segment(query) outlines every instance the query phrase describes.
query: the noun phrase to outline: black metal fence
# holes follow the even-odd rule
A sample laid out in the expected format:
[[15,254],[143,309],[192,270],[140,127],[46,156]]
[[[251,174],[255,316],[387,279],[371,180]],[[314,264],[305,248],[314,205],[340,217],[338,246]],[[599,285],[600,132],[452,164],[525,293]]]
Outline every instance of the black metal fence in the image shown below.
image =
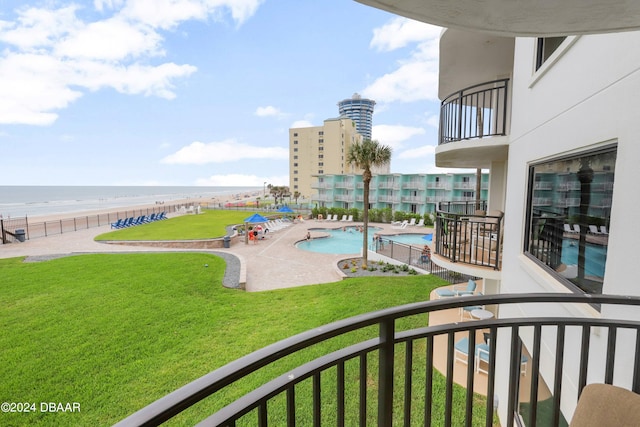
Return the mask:
[[503,217],[501,213],[487,215],[474,209],[475,203],[471,202],[467,204],[451,204],[441,205],[436,213],[435,236],[435,251],[437,255],[444,257],[453,262],[461,262],[481,266],[490,267],[498,271],[501,267],[503,229]]
[[[119,423],[118,427],[159,425],[195,405],[205,413],[201,425],[212,426],[376,425],[386,427],[394,425],[494,426],[496,405],[507,415],[502,421],[505,427],[513,427],[516,419],[523,420],[527,426],[558,425],[565,416],[560,409],[574,406],[587,381],[618,385],[640,393],[640,321],[566,314],[584,304],[612,304],[623,309],[610,312],[625,313],[640,305],[640,297],[551,293],[452,297],[401,306],[361,315],[310,330],[256,351],[202,377],[147,406]],[[442,310],[490,304],[499,312],[503,304],[520,304],[524,309],[517,316],[455,322],[404,330],[402,319],[411,316],[429,314]],[[273,371],[264,376],[265,368],[344,334],[367,330],[370,337],[346,347],[325,351],[316,350],[309,361],[278,374]],[[229,388],[260,371],[260,381],[240,398],[229,397]],[[454,395],[454,366],[466,371],[466,392]],[[486,375],[486,400],[480,400],[475,393],[476,375]],[[436,342],[438,354],[446,354],[446,366],[440,374],[433,366]],[[530,316],[529,306],[544,303],[546,316]],[[550,383],[550,397],[542,401],[538,391]],[[551,351],[542,345],[543,339],[556,347]],[[627,351],[615,351],[623,345]],[[461,364],[459,352],[466,358]]]
[[439,144],[445,144],[451,142],[490,136],[506,135],[508,86],[509,79],[502,79],[474,85],[453,93],[443,100],[441,104],[440,121],[440,133]]
[[154,213],[158,214],[163,212],[172,213],[181,208],[187,206],[184,204],[173,204],[169,205],[161,204],[156,206],[147,208],[131,209],[120,211],[45,221],[32,221],[27,217],[4,219],[0,219],[1,244],[13,243],[31,239],[66,233],[86,229],[98,227],[114,223],[119,219],[124,219],[144,215],[148,216]]
[[431,256],[424,253],[424,246],[416,246],[397,242],[382,237],[376,241],[375,252],[405,264],[419,268],[439,277],[448,282],[454,284],[468,281],[470,279],[479,279],[475,276],[471,276],[457,272],[452,271],[431,262]]

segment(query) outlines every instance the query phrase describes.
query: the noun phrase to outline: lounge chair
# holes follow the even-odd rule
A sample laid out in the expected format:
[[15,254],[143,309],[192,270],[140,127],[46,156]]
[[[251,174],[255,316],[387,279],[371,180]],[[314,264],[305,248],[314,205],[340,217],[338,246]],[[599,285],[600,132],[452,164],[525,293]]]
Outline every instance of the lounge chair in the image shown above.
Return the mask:
[[347,215],[343,215],[341,220],[342,222],[346,222],[347,220]]
[[416,224],[416,218],[411,218],[411,219],[408,225],[411,226],[415,226]]
[[580,226],[578,224],[574,224],[573,226],[574,232],[579,234],[580,232]]
[[347,219],[347,222],[353,222],[353,215],[349,215]]
[[589,233],[595,235],[601,235],[602,233],[598,230],[597,226],[593,225],[589,225]]
[[453,289],[447,288],[440,288],[435,291],[438,296],[438,299],[448,297],[452,297],[464,295],[473,295],[477,287],[477,283],[473,280],[469,278],[466,288],[460,289],[455,286]]
[[423,227],[424,225],[424,218],[421,218],[417,224],[414,225],[418,227]]
[[564,232],[568,233],[569,234],[575,234],[576,232],[571,228],[570,224],[566,224],[565,222],[564,227]]
[[608,236],[608,234],[609,234],[606,226],[604,225],[600,226],[601,235],[602,234]]
[[401,222],[398,221],[392,222],[392,228],[395,229],[403,229],[407,227],[409,222],[407,221],[409,220],[405,220]]
[[111,223],[111,228],[122,228],[125,220],[121,219],[118,219],[115,223]]

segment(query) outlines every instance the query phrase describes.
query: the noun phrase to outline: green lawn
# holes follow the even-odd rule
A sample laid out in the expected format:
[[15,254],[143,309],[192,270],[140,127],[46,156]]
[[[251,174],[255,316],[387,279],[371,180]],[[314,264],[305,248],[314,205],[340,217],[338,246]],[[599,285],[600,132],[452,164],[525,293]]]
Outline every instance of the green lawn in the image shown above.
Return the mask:
[[[335,283],[257,293],[247,293],[221,287],[225,263],[214,255],[189,253],[163,253],[159,254],[100,254],[75,256],[36,263],[24,263],[18,258],[0,260],[1,287],[0,342],[0,402],[79,402],[81,413],[58,413],[0,414],[0,425],[84,425],[89,426],[110,425],[181,386],[241,356],[291,335],[343,318],[378,309],[423,300],[433,288],[443,284],[437,277],[427,276],[351,279]],[[232,398],[255,387],[255,382],[277,375],[319,354],[322,349],[311,349],[276,364],[271,370],[248,378],[226,394]],[[172,424],[179,425],[201,419],[220,406],[220,401],[210,400],[195,407]],[[375,333],[371,329],[326,343],[325,348],[339,348]],[[423,314],[403,322],[405,327],[425,326],[427,319]],[[352,387],[358,370],[350,367],[346,373]],[[424,348],[416,348],[416,357],[424,357]],[[419,414],[420,397],[417,393],[415,405]],[[330,419],[332,414],[329,408],[322,415]],[[376,372],[374,360],[369,370]],[[370,392],[376,393],[374,380]],[[298,425],[308,425],[303,418]],[[421,383],[416,372],[416,385]],[[463,405],[459,394],[456,402]],[[272,414],[277,418],[279,409]]]
[[100,241],[111,240],[180,240],[221,238],[226,234],[226,225],[242,224],[243,220],[256,212],[224,210],[204,210],[200,215],[183,215],[169,219],[121,229],[102,234],[95,238]]

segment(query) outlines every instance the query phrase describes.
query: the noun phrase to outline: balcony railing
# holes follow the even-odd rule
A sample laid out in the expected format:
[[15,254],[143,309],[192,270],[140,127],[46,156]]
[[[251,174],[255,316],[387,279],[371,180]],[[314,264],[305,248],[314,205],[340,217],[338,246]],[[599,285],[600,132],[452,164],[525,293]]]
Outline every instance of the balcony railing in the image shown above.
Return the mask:
[[[542,410],[555,422],[572,414],[562,414],[560,408],[572,408],[587,381],[618,385],[640,393],[640,321],[621,318],[579,317],[580,307],[593,304],[622,306],[620,310],[607,310],[614,313],[628,313],[640,304],[640,297],[553,293],[537,294],[491,295],[440,299],[411,304],[356,316],[305,332],[258,350],[202,377],[160,399],[123,420],[117,426],[148,426],[159,425],[197,404],[205,426],[267,425],[303,425],[299,418],[304,417],[307,425],[349,425],[375,425],[386,427],[393,425],[477,425],[494,426],[495,406],[507,415],[501,425],[512,427],[517,419],[524,419],[527,426],[535,426]],[[459,310],[463,307],[490,304],[502,313],[502,305],[519,304],[522,309],[509,311],[519,316],[435,324],[416,329],[402,329],[403,319],[428,313],[430,320],[443,310]],[[238,399],[228,396],[233,385],[276,365],[291,355],[307,351],[316,348],[310,361],[293,369],[261,376],[261,384]],[[313,346],[329,343],[331,339],[355,331],[366,331],[368,337],[347,347],[325,351]],[[486,375],[486,399],[480,399],[474,392],[481,382],[475,378]],[[454,385],[454,371],[466,373],[466,391]],[[551,383],[550,399],[538,402],[539,390]],[[446,354],[445,365],[438,371],[434,355]],[[542,303],[546,317],[531,316]],[[461,340],[468,350],[465,361],[460,359]],[[544,341],[554,346],[550,353]],[[486,354],[479,352],[477,345],[482,345]],[[570,364],[573,377],[567,373]],[[481,344],[484,335],[488,343]]]
[[502,215],[487,215],[477,212],[486,210],[486,203],[482,201],[478,202],[442,202],[436,212],[435,231],[435,253],[453,262],[461,262],[481,266],[490,267],[498,271],[501,267],[503,221]]
[[443,100],[441,104],[440,121],[440,132],[439,145],[457,141],[494,136],[502,136],[506,135],[508,88],[509,79],[502,79],[475,85],[453,93]]

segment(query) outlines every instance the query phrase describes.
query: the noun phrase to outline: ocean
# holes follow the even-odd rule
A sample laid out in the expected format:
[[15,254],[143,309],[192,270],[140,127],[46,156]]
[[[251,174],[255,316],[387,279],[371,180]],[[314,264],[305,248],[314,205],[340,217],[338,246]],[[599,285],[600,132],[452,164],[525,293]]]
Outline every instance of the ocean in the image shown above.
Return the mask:
[[41,216],[136,206],[161,202],[169,203],[176,200],[194,198],[211,198],[211,203],[215,203],[218,197],[220,202],[231,196],[243,193],[255,193],[259,195],[263,192],[263,187],[222,187],[180,186],[0,186],[0,215],[4,218]]

